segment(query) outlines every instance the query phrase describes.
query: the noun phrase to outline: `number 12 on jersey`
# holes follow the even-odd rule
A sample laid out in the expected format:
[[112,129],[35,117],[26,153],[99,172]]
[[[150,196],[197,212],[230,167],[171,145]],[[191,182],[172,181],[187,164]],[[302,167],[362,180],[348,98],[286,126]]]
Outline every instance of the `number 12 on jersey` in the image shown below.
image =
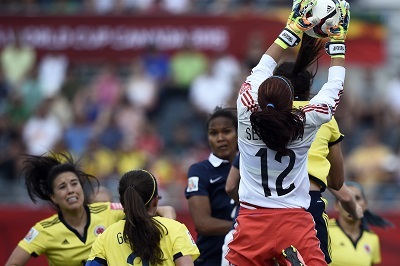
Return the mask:
[[[278,176],[276,180],[276,189],[278,196],[282,196],[287,194],[291,192],[296,186],[292,182],[288,188],[283,188],[283,182],[284,178],[288,175],[293,168],[295,163],[295,154],[292,149],[288,149],[286,154],[281,153],[277,151],[274,158],[276,162],[282,163],[282,157],[289,157],[289,162],[287,166]],[[265,197],[271,196],[271,190],[268,185],[268,177],[269,179],[268,171],[267,148],[261,148],[255,156],[260,157],[261,163],[261,179]]]

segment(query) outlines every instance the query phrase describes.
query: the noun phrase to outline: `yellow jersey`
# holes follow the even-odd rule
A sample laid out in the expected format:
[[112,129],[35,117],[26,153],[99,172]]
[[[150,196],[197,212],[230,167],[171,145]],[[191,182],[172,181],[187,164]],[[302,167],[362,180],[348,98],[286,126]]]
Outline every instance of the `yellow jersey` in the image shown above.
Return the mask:
[[[327,177],[329,173],[330,167],[330,163],[327,158],[327,156],[329,153],[329,147],[341,141],[344,137],[340,132],[337,122],[333,116],[329,122],[322,125],[317,132],[316,136],[309,150],[308,157],[308,163],[307,167],[310,179],[316,183],[321,186],[321,193],[325,190],[327,186]],[[294,101],[293,105],[298,108],[308,105],[309,101]]]
[[374,233],[370,231],[364,230],[361,235],[359,239],[354,243],[345,233],[341,228],[337,221],[332,218],[329,222],[329,233],[331,240],[332,256],[332,262],[329,266],[370,266],[381,262],[380,245],[378,236]]
[[[123,237],[123,231],[126,220],[121,220],[111,226],[97,238],[93,245],[89,256],[88,261],[100,261],[102,265],[106,262],[108,266],[121,265],[149,266],[149,262],[143,260],[135,255],[132,251],[128,243],[124,242]],[[160,248],[162,249],[165,260],[162,265],[165,266],[175,266],[174,260],[182,256],[191,255],[193,262],[200,254],[200,253],[189,231],[185,225],[175,220],[156,216],[155,219],[165,226],[166,230],[165,229],[160,242]]]
[[97,236],[103,232],[110,225],[124,218],[125,214],[120,203],[101,203],[95,203],[85,206],[89,218],[85,230],[83,237],[75,230],[66,224],[61,214],[56,214],[35,224],[30,230],[23,240],[19,241],[19,246],[33,256],[36,257],[42,254],[46,256],[50,266],[80,266],[84,265],[90,252],[90,249]]

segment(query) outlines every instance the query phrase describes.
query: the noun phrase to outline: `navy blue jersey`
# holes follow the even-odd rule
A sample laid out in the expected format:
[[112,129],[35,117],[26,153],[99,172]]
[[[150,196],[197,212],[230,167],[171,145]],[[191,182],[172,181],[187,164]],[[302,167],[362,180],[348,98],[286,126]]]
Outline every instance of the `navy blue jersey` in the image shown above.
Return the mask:
[[238,169],[239,169],[240,158],[240,154],[238,153],[236,157],[234,159],[232,163],[232,166]]
[[[219,159],[215,155],[211,154],[208,160],[205,160],[194,164],[189,168],[188,175],[188,185],[185,192],[186,199],[192,196],[208,196],[210,201],[211,211],[213,217],[229,221],[233,221],[233,220],[235,203],[225,191],[225,185],[231,165],[228,161]],[[195,266],[204,265],[220,265],[222,253],[222,246],[224,242],[225,235],[205,236],[198,234],[196,243],[200,251],[200,256],[195,262]]]

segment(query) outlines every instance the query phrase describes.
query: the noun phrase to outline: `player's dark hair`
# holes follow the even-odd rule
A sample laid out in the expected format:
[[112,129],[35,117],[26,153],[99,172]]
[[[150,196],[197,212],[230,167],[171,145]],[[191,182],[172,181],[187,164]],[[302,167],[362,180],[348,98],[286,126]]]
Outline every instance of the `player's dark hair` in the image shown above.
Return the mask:
[[[303,101],[305,100],[309,100],[311,87],[318,69],[318,60],[322,54],[321,52],[324,47],[324,43],[319,39],[311,37],[304,33],[297,57],[295,62],[284,62],[277,66],[274,71],[274,75],[283,76],[290,80],[294,90],[294,99]],[[313,71],[309,68],[315,63],[317,63],[316,67]]]
[[224,117],[232,121],[232,125],[233,124],[237,133],[238,129],[238,126],[236,110],[235,108],[224,108],[220,106],[218,106],[214,109],[213,113],[210,114],[207,120],[206,127],[208,131],[209,126],[211,121],[219,117]]
[[49,202],[54,209],[58,210],[60,208],[51,200],[51,196],[54,195],[53,184],[56,177],[65,172],[71,172],[75,173],[83,189],[85,198],[84,203],[86,204],[90,201],[90,196],[94,191],[93,180],[97,185],[98,188],[99,182],[95,177],[82,171],[77,163],[75,163],[70,153],[59,153],[49,152],[48,154],[40,155],[24,155],[25,158],[23,162],[21,174],[25,179],[25,184],[29,196],[34,203],[36,203],[38,198]]
[[252,113],[250,117],[251,124],[254,130],[263,141],[267,147],[280,153],[287,154],[287,146],[290,141],[295,140],[302,137],[304,132],[304,121],[305,117],[304,113],[299,110],[292,108],[293,102],[293,90],[289,80],[281,76],[272,76],[264,81],[260,86],[258,90],[258,96],[259,110]]
[[[368,209],[364,211],[364,215],[362,219],[362,225],[363,229],[368,230],[369,230],[369,225],[370,225],[383,228],[388,227],[393,227],[393,224]],[[364,189],[360,183],[352,181],[346,181],[345,184],[349,187],[354,187],[361,191],[361,195],[366,202],[367,200],[365,194]]]
[[124,209],[126,216],[126,221],[123,232],[125,241],[129,244],[132,250],[143,260],[147,260],[152,265],[162,264],[165,259],[163,257],[163,253],[160,247],[160,243],[164,230],[168,230],[164,226],[147,213],[149,208],[150,208],[154,198],[158,197],[158,191],[157,182],[154,176],[150,173],[144,170],[135,170],[125,173],[120,179],[118,191],[119,191],[120,201]]

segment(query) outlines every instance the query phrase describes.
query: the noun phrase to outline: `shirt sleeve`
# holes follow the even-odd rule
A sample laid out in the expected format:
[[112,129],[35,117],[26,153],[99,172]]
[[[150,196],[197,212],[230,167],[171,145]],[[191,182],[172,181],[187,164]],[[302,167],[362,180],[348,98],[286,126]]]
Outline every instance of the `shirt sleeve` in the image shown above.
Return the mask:
[[332,146],[342,141],[344,137],[344,135],[340,132],[339,127],[335,118],[333,117],[332,116],[332,120],[328,123],[330,128],[331,136],[329,140],[328,141],[328,146]]
[[38,223],[33,227],[32,227],[24,238],[19,242],[18,246],[25,250],[26,251],[30,254],[34,256],[38,256],[42,254],[46,251],[47,247],[48,246],[46,246],[49,241],[47,241],[46,233],[42,226]]
[[125,212],[124,214],[123,208],[121,203],[109,203],[110,205],[108,217],[109,221],[108,226],[123,219],[125,216]]
[[377,235],[375,235],[375,244],[372,253],[372,262],[373,264],[377,264],[381,263],[381,259],[380,244],[379,239]]
[[271,76],[277,64],[271,56],[264,54],[261,59],[257,66],[253,68],[251,74],[247,78],[245,82],[242,86],[239,92],[237,103],[238,111],[238,115],[239,115],[245,112],[253,112],[258,110],[258,90],[261,83]]
[[301,109],[306,113],[306,118],[307,124],[312,124],[318,126],[330,121],[335,112],[337,105],[339,104],[340,98],[343,93],[343,87],[345,76],[345,68],[340,66],[334,66],[329,68],[328,81],[323,86],[319,92],[311,99],[309,104]]
[[188,173],[188,183],[186,188],[185,193],[186,198],[197,195],[204,196],[208,196],[208,193],[209,179],[206,172],[206,169],[202,166],[198,164],[194,164],[189,168]]
[[173,248],[174,260],[182,256],[186,256],[189,255],[192,257],[193,261],[199,257],[200,253],[198,248],[194,240],[189,231],[185,225],[179,222],[179,226],[176,233],[174,234],[175,238],[173,242]]
[[104,249],[105,233],[102,233],[97,237],[92,245],[90,253],[88,259],[88,261],[93,261],[95,260],[99,262],[106,262],[106,253]]

